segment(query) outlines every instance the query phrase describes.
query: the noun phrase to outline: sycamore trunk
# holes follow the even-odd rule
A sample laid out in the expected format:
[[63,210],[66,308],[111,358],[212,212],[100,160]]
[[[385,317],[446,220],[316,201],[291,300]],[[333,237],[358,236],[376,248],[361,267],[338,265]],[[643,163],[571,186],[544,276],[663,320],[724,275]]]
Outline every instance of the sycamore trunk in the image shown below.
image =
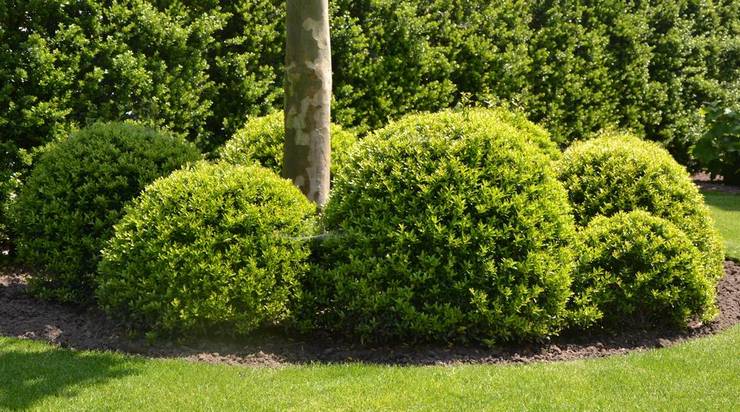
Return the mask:
[[328,199],[330,176],[330,109],[332,85],[328,0],[287,0],[287,22],[285,105],[285,136],[283,177],[289,179],[312,201],[323,207]]

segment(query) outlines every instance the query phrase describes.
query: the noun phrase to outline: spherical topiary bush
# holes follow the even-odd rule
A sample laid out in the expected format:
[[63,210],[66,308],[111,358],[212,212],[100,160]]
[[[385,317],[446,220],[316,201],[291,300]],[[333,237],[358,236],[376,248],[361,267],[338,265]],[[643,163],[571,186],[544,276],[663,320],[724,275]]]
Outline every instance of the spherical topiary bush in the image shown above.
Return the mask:
[[524,138],[531,143],[537,146],[549,157],[554,160],[559,160],[562,154],[556,143],[552,140],[550,134],[542,127],[528,120],[526,116],[522,113],[517,111],[512,111],[499,107],[497,108],[476,108],[464,109],[462,112],[464,116],[474,122],[482,124],[489,123],[505,123],[519,130]]
[[575,231],[565,191],[557,180],[548,157],[536,146],[528,142],[533,136],[494,117],[483,115],[481,111],[448,112],[407,116],[366,138],[355,147],[334,180],[334,188],[325,212],[325,225],[330,233],[321,244],[314,273],[306,279],[300,317],[304,327],[324,328],[368,340],[438,340],[481,341],[539,337],[557,332],[561,325],[569,290],[573,257],[569,245]]
[[714,226],[708,210],[696,186],[692,183],[686,170],[673,159],[669,153],[656,144],[625,134],[609,134],[598,138],[575,144],[566,150],[558,166],[560,178],[568,191],[577,224],[585,226],[595,217],[600,215],[609,216],[621,211],[644,210],[671,222],[686,233],[701,253],[704,270],[707,278],[718,279],[722,276],[724,254],[722,241]]
[[115,235],[107,245],[99,269],[98,301],[107,312],[138,327],[168,333],[198,332],[243,334],[259,326],[277,322],[288,316],[288,303],[299,290],[299,280],[307,268],[308,246],[304,238],[313,234],[315,223],[315,207],[287,180],[280,178],[270,170],[256,166],[239,166],[223,163],[216,165],[202,163],[189,170],[182,170],[155,182],[126,208],[126,214],[115,228]]
[[703,267],[702,256],[684,232],[668,221],[643,211],[634,211],[627,213],[619,212],[610,217],[601,216],[594,218],[582,232],[581,245],[573,282],[575,317],[585,324],[595,319],[612,326],[635,322],[643,324],[661,322],[684,325],[694,316],[709,320],[717,313],[714,306],[715,282],[706,277]]
[[175,136],[138,125],[126,123],[98,123],[86,128],[47,148],[35,162],[31,174],[10,209],[11,218],[18,256],[24,262],[38,269],[31,280],[32,289],[41,297],[76,303],[88,303],[92,296],[93,278],[103,243],[112,235],[113,225],[121,216],[123,205],[138,194],[147,184],[189,162],[200,160],[200,154],[194,146]]
[[[266,167],[280,174],[282,170],[283,161],[284,133],[284,117],[283,112],[275,112],[266,116],[255,118],[247,122],[219,151],[219,158],[224,161],[233,164],[249,165],[256,164]],[[344,161],[348,151],[358,140],[355,134],[344,129],[340,125],[331,124],[331,171],[333,175],[337,169]]]

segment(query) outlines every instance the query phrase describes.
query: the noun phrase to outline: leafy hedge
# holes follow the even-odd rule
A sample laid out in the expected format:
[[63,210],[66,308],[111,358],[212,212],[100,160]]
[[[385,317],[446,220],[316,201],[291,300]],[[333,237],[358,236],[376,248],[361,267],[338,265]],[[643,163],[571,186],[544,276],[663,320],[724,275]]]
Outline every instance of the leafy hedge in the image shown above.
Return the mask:
[[642,211],[620,212],[610,217],[600,216],[593,219],[581,233],[582,241],[572,287],[576,311],[586,325],[593,319],[610,326],[620,326],[632,324],[667,323],[684,326],[695,316],[709,321],[717,312],[714,303],[716,281],[706,277],[702,255],[684,232],[666,220]]
[[394,340],[485,341],[540,337],[556,333],[562,324],[569,288],[573,257],[569,246],[575,230],[563,186],[558,182],[547,155],[530,140],[538,140],[527,131],[507,123],[495,112],[449,112],[409,115],[359,142],[335,178],[332,195],[325,211],[325,226],[329,233],[316,254],[317,264],[313,274],[307,277],[300,315],[304,327],[322,328],[373,341]]
[[308,245],[302,238],[313,234],[315,227],[315,207],[290,182],[261,167],[202,163],[192,168],[179,171],[155,182],[127,207],[124,217],[115,227],[115,235],[105,248],[100,266],[98,301],[105,310],[139,328],[168,333],[205,333],[244,334],[257,327],[273,325],[287,317],[289,304],[300,291],[299,282],[307,269]]
[[[334,116],[338,124],[370,130],[411,111],[435,110],[464,102],[506,102],[523,109],[530,119],[544,124],[561,144],[608,126],[630,128],[642,136],[663,142],[682,163],[689,163],[689,148],[702,132],[698,109],[704,102],[732,99],[726,95],[740,77],[740,3],[736,0],[701,2],[697,0],[540,2],[469,0],[339,0],[331,2],[334,85]],[[164,126],[198,141],[201,148],[209,152],[235,133],[248,119],[281,104],[284,36],[284,0],[200,1],[158,0],[43,0],[0,2],[0,124],[14,157],[17,149],[34,147],[92,120],[131,118]]]
[[693,153],[700,167],[709,172],[712,178],[722,176],[724,184],[740,185],[740,104],[736,107],[724,107],[720,104],[710,104],[706,109],[706,118],[708,125],[708,129],[693,148]]
[[[269,115],[252,119],[218,150],[219,159],[232,164],[250,165],[257,164],[270,169],[278,174],[282,173],[284,143],[285,137],[283,112],[275,112]],[[331,124],[331,171],[333,176],[336,172],[337,168],[344,162],[348,151],[357,140],[357,136],[337,125]]]
[[576,223],[584,227],[597,216],[611,216],[619,212],[643,210],[669,221],[685,232],[701,253],[705,276],[710,279],[719,279],[723,274],[724,251],[722,242],[700,193],[689,177],[685,168],[677,163],[668,152],[655,143],[647,142],[628,134],[607,134],[598,138],[575,144],[566,150],[559,165],[560,178],[567,190],[574,211]]
[[122,123],[98,123],[76,132],[66,139],[48,147],[35,162],[29,178],[10,208],[11,221],[19,260],[38,269],[31,280],[34,291],[42,297],[80,304],[89,303],[92,297],[93,280],[103,243],[113,234],[113,225],[121,217],[124,204],[136,196],[148,184],[158,177],[166,175],[186,163],[200,160],[200,155],[196,148],[181,138],[139,125]]

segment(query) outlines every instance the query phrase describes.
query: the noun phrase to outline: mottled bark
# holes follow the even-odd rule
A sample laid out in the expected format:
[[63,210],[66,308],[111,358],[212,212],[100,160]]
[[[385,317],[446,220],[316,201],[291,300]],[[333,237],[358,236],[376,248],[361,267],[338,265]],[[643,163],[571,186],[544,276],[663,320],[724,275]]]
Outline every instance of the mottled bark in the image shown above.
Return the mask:
[[283,177],[290,179],[311,200],[323,207],[328,199],[330,178],[329,174],[330,162],[330,109],[332,81],[331,76],[331,60],[329,28],[328,0],[287,0],[286,82],[285,87],[285,135]]

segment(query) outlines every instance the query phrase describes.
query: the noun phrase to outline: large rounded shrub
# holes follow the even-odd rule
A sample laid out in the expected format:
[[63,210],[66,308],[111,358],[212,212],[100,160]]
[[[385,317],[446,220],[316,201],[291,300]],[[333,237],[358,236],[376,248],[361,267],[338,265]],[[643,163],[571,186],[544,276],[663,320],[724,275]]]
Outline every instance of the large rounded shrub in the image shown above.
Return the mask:
[[138,125],[126,123],[98,123],[86,128],[47,148],[37,161],[26,183],[11,206],[10,212],[18,255],[22,261],[39,269],[31,280],[33,288],[40,296],[67,302],[87,303],[92,295],[92,280],[103,244],[112,234],[114,225],[120,218],[124,204],[137,195],[147,184],[189,162],[198,160],[200,155],[196,148],[178,137]]
[[670,154],[655,143],[647,142],[627,134],[608,134],[598,138],[575,144],[566,150],[559,165],[559,175],[567,190],[574,212],[577,225],[585,226],[595,217],[600,215],[609,216],[621,211],[644,210],[656,216],[667,219],[686,233],[701,253],[705,275],[711,279],[719,279],[723,274],[723,245],[700,193],[689,177],[686,169],[675,161]]
[[261,167],[202,163],[191,169],[179,171],[150,185],[126,210],[126,214],[115,228],[115,235],[104,250],[100,267],[98,301],[107,312],[140,328],[169,333],[201,332],[235,334],[243,334],[259,326],[276,323],[288,316],[288,303],[299,290],[299,280],[307,268],[308,246],[304,238],[313,234],[315,223],[315,207],[290,182]]
[[[233,164],[249,165],[256,164],[266,167],[280,174],[282,170],[284,141],[285,137],[284,128],[284,117],[283,112],[275,112],[269,115],[253,119],[247,122],[219,151],[219,158],[224,161]],[[357,141],[356,135],[344,129],[339,125],[331,124],[331,171],[333,175],[339,166],[344,162],[348,151]]]
[[605,324],[614,326],[632,322],[643,323],[667,322],[684,326],[692,317],[700,317],[707,320],[717,313],[714,306],[715,282],[706,277],[701,255],[684,232],[668,221],[643,211],[634,211],[628,213],[620,212],[610,217],[600,216],[592,220],[582,233],[582,243],[573,282],[575,312],[585,319],[598,320]]
[[307,281],[301,317],[305,325],[332,330],[368,340],[464,340],[481,341],[539,337],[558,331],[569,293],[572,253],[568,246],[575,231],[566,194],[557,180],[547,156],[531,142],[533,135],[481,111],[412,115],[390,125],[360,142],[334,180],[335,186],[325,213],[325,224],[330,233],[322,242],[315,272]]

